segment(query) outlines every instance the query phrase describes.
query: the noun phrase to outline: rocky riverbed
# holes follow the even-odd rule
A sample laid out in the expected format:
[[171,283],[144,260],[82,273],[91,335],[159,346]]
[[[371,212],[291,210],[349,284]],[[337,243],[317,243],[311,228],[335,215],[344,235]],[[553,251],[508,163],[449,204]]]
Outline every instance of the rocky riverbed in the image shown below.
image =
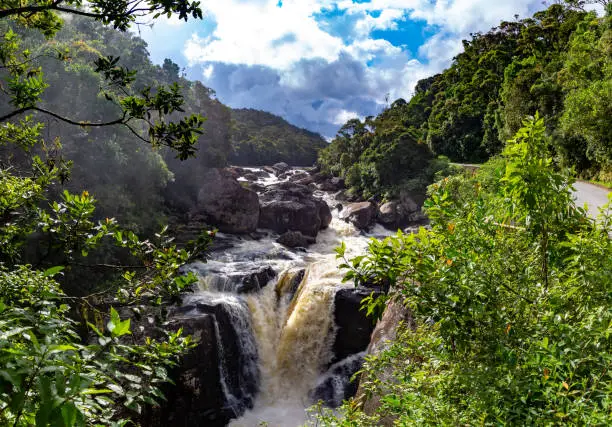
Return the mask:
[[418,204],[407,195],[384,204],[347,198],[342,180],[325,176],[313,169],[292,169],[282,163],[272,167],[212,169],[198,197],[197,206],[189,213],[194,233],[200,224],[212,224],[220,230],[208,259],[184,267],[201,277],[197,289],[184,297],[182,306],[173,308],[169,328],[181,327],[200,340],[198,345],[186,356],[173,374],[176,384],[167,390],[168,403],[148,417],[150,425],[221,426],[256,426],[265,421],[271,426],[292,427],[306,422],[305,408],[320,400],[332,408],[357,392],[357,385],[349,379],[360,368],[375,326],[359,308],[363,299],[385,289],[357,288],[344,282],[333,249],[345,241],[350,256],[365,253],[370,237],[383,238],[400,227],[424,223]]

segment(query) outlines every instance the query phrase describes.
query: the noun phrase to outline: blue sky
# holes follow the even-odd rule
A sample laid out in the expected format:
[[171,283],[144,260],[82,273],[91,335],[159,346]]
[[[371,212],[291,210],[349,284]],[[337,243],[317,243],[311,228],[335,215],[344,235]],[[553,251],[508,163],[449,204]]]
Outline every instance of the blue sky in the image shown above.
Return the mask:
[[236,0],[207,0],[201,2],[205,12],[204,20],[184,22],[174,19],[157,21],[152,29],[141,28],[140,35],[147,41],[153,60],[160,64],[166,56],[182,66],[189,78],[199,80],[216,91],[218,98],[229,106],[262,109],[284,117],[292,123],[331,137],[347,119],[378,114],[385,107],[385,99],[410,98],[417,81],[444,69],[461,49],[461,41],[475,31],[486,31],[503,20],[513,19],[514,15],[525,17],[544,7],[541,0]]

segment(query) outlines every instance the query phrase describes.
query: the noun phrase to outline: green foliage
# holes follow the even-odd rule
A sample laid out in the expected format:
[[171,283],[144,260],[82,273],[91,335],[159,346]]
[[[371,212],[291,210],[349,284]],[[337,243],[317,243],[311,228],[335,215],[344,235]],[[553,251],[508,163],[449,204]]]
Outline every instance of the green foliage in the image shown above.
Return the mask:
[[[199,101],[200,86],[188,82],[187,101],[174,76],[150,63],[142,40],[103,27],[90,17],[123,30],[139,16],[176,13],[182,19],[202,16],[197,2],[169,1],[88,2],[85,10],[81,1],[35,1],[4,1],[0,13],[0,62],[3,93],[0,109],[0,424],[18,426],[63,426],[126,425],[135,420],[146,405],[156,405],[163,397],[160,386],[169,381],[168,368],[175,365],[178,357],[194,345],[189,337],[183,337],[181,331],[164,334],[155,328],[156,341],[145,334],[131,335],[132,321],[146,308],[156,311],[156,322],[165,321],[165,305],[176,302],[183,291],[197,280],[193,274],[182,275],[179,270],[186,262],[202,257],[214,234],[205,231],[198,240],[179,248],[167,234],[167,226],[148,240],[142,240],[129,228],[123,228],[105,213],[122,206],[125,197],[142,216],[159,210],[160,193],[172,176],[161,154],[182,159],[193,156],[197,147],[207,145],[199,141],[203,119],[197,109],[212,102],[210,95]],[[82,187],[73,193],[72,188],[86,185],[95,180],[94,189],[106,198],[101,214],[96,208],[97,201]],[[130,183],[133,191],[109,189],[109,175]],[[63,30],[58,11],[75,15]],[[48,122],[44,138],[41,117],[53,117],[59,125]],[[69,134],[65,147],[53,134]],[[144,76],[129,70],[132,65],[143,66]],[[133,137],[150,143],[142,147],[134,147]],[[101,268],[113,272],[100,277],[92,273]],[[123,64],[119,59],[122,50],[130,52]],[[168,152],[158,152],[161,146],[169,147]],[[109,54],[100,52],[106,43]],[[68,179],[77,178],[65,188]]]
[[0,423],[4,425],[23,426],[56,426],[127,425],[126,417],[131,411],[140,412],[144,404],[157,404],[163,396],[159,386],[168,380],[167,368],[176,364],[177,357],[192,346],[190,338],[182,336],[181,331],[171,334],[162,342],[149,339],[141,345],[128,344],[124,337],[130,334],[130,319],[121,320],[117,311],[113,308],[104,333],[92,325],[92,329],[97,333],[97,343],[84,345],[76,329],[77,325],[69,316],[70,307],[65,303],[66,296],[51,277],[57,270],[40,273],[25,266],[13,271],[0,270]]
[[411,122],[414,105],[398,100],[376,118],[368,118],[363,122],[357,119],[350,120],[339,130],[338,134],[331,144],[320,152],[318,161],[324,173],[344,177],[350,192],[365,198],[379,195],[385,198],[393,198],[405,191],[422,195],[437,173],[448,168],[448,160],[443,158],[436,159],[422,139],[422,131],[415,128]]
[[232,152],[229,159],[232,164],[249,166],[268,165],[283,162],[296,166],[310,166],[316,161],[318,151],[327,146],[326,141],[318,134],[293,126],[281,118],[265,112],[249,109],[232,110],[233,125],[231,138]]
[[[479,163],[502,152],[507,140],[521,128],[523,118],[538,111],[546,118],[546,126],[555,163],[574,169],[579,176],[608,182],[611,176],[610,109],[612,70],[610,19],[612,8],[606,1],[600,3],[607,7],[607,15],[601,18],[584,11],[585,2],[558,2],[526,19],[502,23],[488,32],[472,34],[471,39],[463,41],[464,51],[455,57],[451,66],[440,74],[419,82],[410,101],[398,100],[384,113],[375,120],[361,124],[354,134],[350,128],[356,125],[349,121],[328,150],[321,152],[320,161],[329,174],[345,176],[355,189],[368,193],[368,185],[378,189],[388,187],[378,175],[376,163],[365,162],[356,155],[372,145],[377,153],[387,152],[385,161],[391,163],[408,155],[394,146],[400,133],[388,140],[378,128],[385,115],[388,122],[403,132],[407,131],[415,141],[425,141],[435,155],[443,155],[456,162]],[[391,185],[400,185],[405,178],[393,166],[389,171],[397,177]]]
[[362,399],[378,398],[379,404],[364,415],[360,401],[349,402],[342,408],[343,420],[324,413],[318,419],[324,425],[538,425],[606,425],[610,423],[612,381],[610,327],[612,320],[612,275],[611,206],[606,207],[597,221],[589,219],[584,209],[574,206],[569,175],[556,171],[547,148],[550,144],[542,118],[528,119],[504,151],[503,156],[472,174],[456,175],[433,185],[426,207],[432,230],[421,229],[416,235],[399,234],[382,242],[372,241],[368,255],[349,261],[347,278],[359,282],[360,278],[376,277],[378,281],[391,280],[391,298],[410,307],[417,329],[404,328],[390,348],[368,358],[361,374]]

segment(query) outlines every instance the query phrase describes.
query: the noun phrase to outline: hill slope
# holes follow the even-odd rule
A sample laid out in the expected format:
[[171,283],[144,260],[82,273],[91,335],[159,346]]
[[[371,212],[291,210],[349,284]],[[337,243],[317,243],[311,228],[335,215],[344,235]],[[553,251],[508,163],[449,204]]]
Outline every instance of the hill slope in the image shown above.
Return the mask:
[[229,157],[231,163],[239,165],[260,165],[271,164],[282,161],[295,166],[306,166],[311,165],[316,161],[318,150],[327,146],[326,141],[318,134],[292,125],[283,119],[270,113],[252,109],[236,109],[231,112],[233,123],[231,139],[232,147],[232,152]]

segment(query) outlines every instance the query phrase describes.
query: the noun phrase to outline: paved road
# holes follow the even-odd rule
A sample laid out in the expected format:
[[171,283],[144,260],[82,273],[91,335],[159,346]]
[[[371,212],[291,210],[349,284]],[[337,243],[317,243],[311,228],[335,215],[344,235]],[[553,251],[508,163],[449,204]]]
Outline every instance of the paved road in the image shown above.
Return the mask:
[[588,183],[579,181],[574,184],[576,190],[575,195],[576,204],[581,207],[586,203],[588,206],[588,211],[591,217],[596,217],[599,213],[598,208],[604,206],[608,201],[608,193],[611,191]]
[[[595,218],[599,213],[599,208],[608,203],[608,194],[610,190],[585,182],[577,181],[574,185],[576,190],[575,194],[575,198],[577,206],[582,206],[586,203],[588,207],[588,212],[591,217]],[[466,164],[452,163],[455,165],[461,166],[467,169],[477,169],[482,165],[476,164]]]

